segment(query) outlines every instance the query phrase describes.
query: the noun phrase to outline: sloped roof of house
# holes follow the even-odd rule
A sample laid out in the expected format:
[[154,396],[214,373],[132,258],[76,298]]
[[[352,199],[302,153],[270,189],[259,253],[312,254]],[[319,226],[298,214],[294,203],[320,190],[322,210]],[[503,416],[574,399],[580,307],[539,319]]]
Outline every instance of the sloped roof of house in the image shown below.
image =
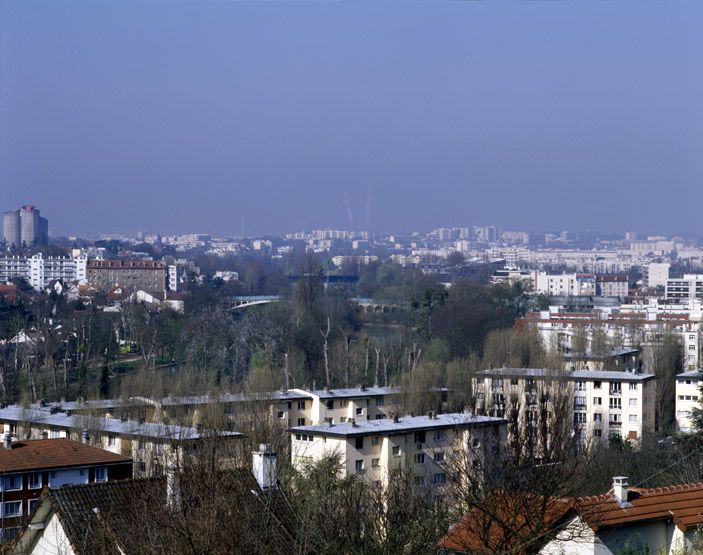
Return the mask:
[[[45,491],[42,501],[11,546],[12,553],[23,553],[27,551],[42,528],[39,523],[46,524],[52,513],[56,513],[68,541],[77,555],[98,553],[111,554],[165,552],[173,552],[183,540],[182,532],[197,516],[197,508],[204,500],[206,490],[216,496],[214,504],[220,514],[217,526],[211,532],[217,536],[216,550],[227,547],[230,552],[262,552],[281,555],[294,552],[295,532],[299,527],[298,519],[284,493],[278,490],[262,491],[251,472],[244,468],[217,473],[195,484],[193,492],[187,478],[181,478],[180,490],[184,508],[189,508],[181,514],[186,518],[179,518],[176,508],[169,507],[167,501],[167,481],[166,477],[124,480],[68,486]],[[195,534],[203,533],[196,523],[189,531]],[[189,499],[196,494],[197,499]]]
[[44,469],[125,463],[131,462],[131,458],[88,445],[64,438],[21,441],[12,442],[10,448],[0,447],[0,474]]
[[703,482],[653,488],[628,488],[627,503],[619,503],[613,495],[612,491],[604,495],[579,498],[578,503],[578,512],[586,523],[595,530],[605,527],[631,524],[664,519],[671,519],[678,528],[685,532],[703,523]]
[[[574,509],[574,499],[547,499],[538,495],[506,493],[497,492],[501,502],[495,507],[490,507],[486,512],[476,509],[472,511],[457,524],[453,526],[441,541],[439,547],[451,552],[472,553],[483,553],[508,552],[519,555],[527,552],[526,547],[531,538],[546,537],[550,530],[555,529]],[[529,514],[535,515],[532,519]]]

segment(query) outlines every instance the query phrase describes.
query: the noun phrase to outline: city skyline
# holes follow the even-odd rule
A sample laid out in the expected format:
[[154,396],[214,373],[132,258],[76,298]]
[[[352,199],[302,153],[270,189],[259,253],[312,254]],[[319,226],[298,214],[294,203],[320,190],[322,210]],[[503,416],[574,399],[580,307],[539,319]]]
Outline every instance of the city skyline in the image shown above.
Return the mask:
[[696,209],[703,200],[701,174],[703,78],[697,68],[703,45],[696,23],[703,13],[700,3],[597,3],[572,6],[550,3],[498,4],[463,2],[399,4],[287,3],[109,4],[0,3],[0,114],[0,201],[5,209],[33,201],[51,215],[54,230],[82,234],[119,229],[157,229],[166,234],[200,230],[221,235],[247,235],[320,227],[351,227],[392,232],[489,222],[504,228],[629,230],[659,234],[702,234]]

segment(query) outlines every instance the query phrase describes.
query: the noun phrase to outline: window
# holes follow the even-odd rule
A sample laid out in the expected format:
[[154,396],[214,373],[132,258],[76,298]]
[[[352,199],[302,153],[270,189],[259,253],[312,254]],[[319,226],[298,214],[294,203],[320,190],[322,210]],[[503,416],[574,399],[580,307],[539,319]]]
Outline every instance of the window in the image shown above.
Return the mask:
[[22,512],[22,501],[10,501],[3,504],[3,512],[2,517],[12,517],[21,516]]
[[601,389],[601,381],[594,381],[593,384],[593,388],[596,389]]
[[594,437],[601,437],[602,435],[602,430],[598,429],[597,429],[595,430],[594,431]]
[[575,408],[578,409],[585,409],[587,404],[587,398],[585,397],[575,397]]
[[373,458],[371,464],[372,468],[376,468],[380,467],[380,458]]
[[107,481],[107,468],[105,467],[99,467],[95,469],[95,481],[98,482],[103,482]]
[[108,447],[114,447],[116,444],[116,437],[113,435],[108,435]]
[[444,473],[437,473],[433,475],[433,484],[436,485],[442,485],[446,483],[446,474]]
[[586,413],[576,412],[578,413],[574,413],[574,423],[577,424],[582,424],[586,422]]
[[415,477],[416,485],[419,486],[424,486],[425,484],[425,480],[424,476],[417,476]]
[[364,438],[362,437],[359,437],[355,438],[355,448],[358,449],[363,449],[364,443]]
[[3,491],[13,491],[22,489],[22,480],[20,475],[9,475],[4,477],[3,484]]
[[50,431],[50,438],[54,439],[59,438],[61,437],[61,433],[60,430],[57,430],[53,429],[51,430]]
[[621,392],[621,383],[617,382],[619,383],[611,383],[610,386],[610,393],[613,394],[620,394]]
[[355,470],[358,471],[363,471],[364,469],[364,460],[356,460],[355,463]]
[[284,412],[282,411],[278,411],[277,413],[277,417],[279,420],[284,418]]
[[379,397],[375,399],[375,405],[378,407],[384,406],[384,399],[383,397]]
[[334,401],[332,400],[327,400],[326,403],[326,408],[330,410],[334,408]]
[[415,463],[418,464],[424,464],[425,462],[425,457],[424,453],[420,453],[415,455]]
[[305,424],[305,418],[298,418],[297,420],[297,424],[300,426],[304,426]]
[[297,433],[295,435],[295,439],[297,440],[301,440],[301,434]]
[[401,455],[401,451],[400,446],[393,446],[392,449],[392,455],[396,457],[400,456]]
[[629,390],[634,391],[632,390],[636,391],[637,389],[637,384],[635,383],[629,383]]
[[43,484],[42,481],[42,473],[30,473],[28,480],[28,485],[29,489],[37,489],[41,488]]
[[383,414],[376,414],[375,417],[376,420],[380,420],[385,418],[385,415]]
[[593,397],[593,403],[595,406],[599,406],[602,405],[602,398],[600,397]]
[[510,378],[510,382],[511,386],[517,386],[518,384],[518,379],[516,378]]
[[579,391],[585,391],[586,389],[586,385],[584,381],[576,381],[576,390]]
[[356,415],[359,416],[363,415],[363,408],[361,407],[357,407],[356,410]]
[[635,398],[630,398],[629,401],[629,406],[632,407],[636,407],[637,405],[637,399]]
[[618,398],[610,398],[609,403],[610,410],[611,409],[621,409],[622,401],[622,399]]
[[32,499],[28,500],[28,514],[31,514],[39,503],[39,499]]
[[445,457],[444,451],[434,452],[434,461],[438,463],[440,463],[444,461]]
[[372,446],[378,446],[380,443],[380,436],[372,436],[371,441]]
[[425,443],[425,432],[416,432],[414,435],[414,442],[417,443]]
[[594,422],[602,422],[602,415],[599,413],[595,413],[594,416]]
[[629,415],[629,422],[634,423],[638,422],[638,416],[636,415]]
[[297,408],[300,410],[304,410],[305,408],[305,401],[298,401],[297,404]]
[[446,432],[442,430],[437,430],[439,431],[435,431],[433,436],[435,441],[443,441],[446,437]]

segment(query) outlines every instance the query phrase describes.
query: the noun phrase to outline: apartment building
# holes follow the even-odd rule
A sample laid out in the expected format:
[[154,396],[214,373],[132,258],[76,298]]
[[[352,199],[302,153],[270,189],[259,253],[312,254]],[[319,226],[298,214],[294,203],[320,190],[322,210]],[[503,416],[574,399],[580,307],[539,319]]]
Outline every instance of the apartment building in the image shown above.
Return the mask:
[[87,273],[87,256],[79,255],[75,257],[44,257],[40,252],[30,257],[18,256],[10,256],[0,257],[0,282],[7,282],[15,278],[23,278],[37,291],[44,289],[53,281],[60,280],[65,282],[86,281]]
[[697,369],[676,375],[676,420],[679,429],[684,432],[689,432],[692,430],[691,412],[694,408],[701,408],[700,399],[701,401],[701,380],[703,375],[701,370]]
[[680,278],[671,278],[666,281],[666,300],[673,302],[683,302],[694,299],[703,299],[703,275],[697,274],[685,274]]
[[629,287],[629,282],[627,274],[600,274],[596,276],[596,295],[606,297],[615,297],[623,299],[628,295]]
[[596,283],[594,274],[548,274],[544,272],[537,272],[535,276],[535,291],[551,296],[591,296],[596,294]]
[[506,435],[505,421],[500,418],[455,413],[449,414],[430,414],[426,416],[409,416],[375,420],[350,420],[337,424],[331,422],[308,426],[295,426],[290,429],[292,464],[297,468],[331,455],[339,455],[342,466],[342,476],[362,474],[369,480],[379,486],[386,486],[392,471],[401,469],[412,470],[419,484],[440,486],[446,482],[449,465],[455,455],[467,455],[483,464],[499,460]]
[[[573,430],[583,446],[606,440],[613,435],[633,441],[639,441],[644,435],[655,431],[655,415],[656,383],[654,375],[631,372],[578,370],[574,371],[522,368],[500,368],[479,371],[472,380],[476,399],[476,413],[502,417],[509,412],[517,411],[520,422],[524,424],[533,418],[541,401],[548,398],[551,407],[557,396],[568,399],[569,417],[573,423]],[[560,419],[567,415],[555,415]]]
[[703,306],[700,300],[690,300],[685,303],[673,304],[661,303],[652,298],[647,304],[620,304],[613,306],[603,306],[580,312],[566,309],[562,306],[550,306],[548,310],[529,312],[519,323],[539,330],[545,346],[549,348],[555,347],[570,351],[575,334],[586,333],[587,348],[590,349],[594,331],[602,330],[609,340],[625,348],[641,347],[644,366],[651,366],[654,347],[660,344],[661,336],[665,334],[672,334],[680,338],[684,365],[688,370],[700,367],[700,349],[703,336]]
[[58,439],[14,441],[10,434],[6,432],[0,454],[0,540],[5,541],[13,537],[26,517],[31,514],[40,499],[43,488],[56,488],[69,484],[83,484],[131,478],[132,472],[132,463],[131,458],[67,439]]
[[[61,411],[55,407],[34,405],[29,409],[16,405],[0,408],[0,433],[9,435],[16,440],[69,438],[101,448],[107,451],[129,457],[134,463],[133,473],[134,477],[160,476],[170,460],[182,451],[181,447],[188,449],[205,437],[198,429],[190,427],[129,420],[124,417],[120,419],[78,414]],[[223,439],[237,439],[243,436],[237,432],[225,431],[219,433]]]
[[132,291],[143,290],[147,292],[158,292],[166,290],[168,267],[160,261],[146,260],[89,260],[87,266],[87,279],[88,285],[104,292],[117,287]]

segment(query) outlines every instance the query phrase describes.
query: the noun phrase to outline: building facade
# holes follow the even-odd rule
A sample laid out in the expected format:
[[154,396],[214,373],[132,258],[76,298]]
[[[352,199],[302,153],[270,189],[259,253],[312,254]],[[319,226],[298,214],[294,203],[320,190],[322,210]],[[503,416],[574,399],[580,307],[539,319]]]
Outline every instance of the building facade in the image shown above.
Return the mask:
[[14,441],[9,434],[5,434],[3,446],[0,450],[0,492],[2,501],[0,505],[0,534],[5,541],[11,538],[26,517],[31,514],[39,500],[43,487],[56,488],[70,484],[83,484],[131,478],[132,472],[132,462],[130,458],[67,439],[58,439]]
[[688,432],[692,431],[691,413],[694,408],[701,408],[701,393],[700,391],[702,374],[700,369],[681,373],[676,376],[676,420],[679,429],[684,432]]
[[504,417],[508,414],[517,414],[518,423],[522,427],[535,420],[540,409],[540,403],[548,402],[552,411],[560,397],[561,407],[565,407],[569,414],[551,414],[552,418],[569,418],[575,436],[583,447],[606,441],[613,435],[637,443],[643,435],[655,432],[655,417],[656,383],[654,375],[630,372],[578,370],[574,371],[522,368],[500,368],[479,371],[473,379],[474,390],[476,398],[476,413]]
[[311,426],[296,426],[290,429],[292,464],[299,469],[310,463],[332,455],[340,456],[342,477],[361,473],[366,479],[379,486],[387,486],[390,474],[396,470],[408,470],[413,472],[419,484],[441,486],[447,481],[447,474],[455,456],[469,456],[480,460],[482,469],[488,461],[499,461],[506,432],[505,421],[500,418],[462,414],[430,414],[426,416],[357,421],[353,419],[339,424],[329,423]]
[[143,290],[147,292],[160,292],[166,290],[167,282],[167,267],[163,262],[148,260],[90,260],[87,264],[87,281],[89,286],[101,291],[107,291],[114,288],[122,288],[130,291]]

